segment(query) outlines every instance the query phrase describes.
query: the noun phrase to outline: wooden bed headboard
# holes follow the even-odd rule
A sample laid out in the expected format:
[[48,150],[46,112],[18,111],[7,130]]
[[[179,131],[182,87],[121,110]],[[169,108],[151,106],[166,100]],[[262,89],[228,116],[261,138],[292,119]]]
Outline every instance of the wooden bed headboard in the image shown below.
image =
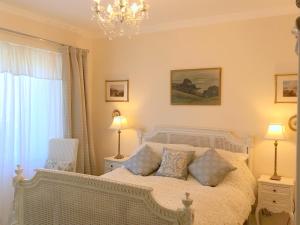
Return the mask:
[[253,143],[253,138],[249,137],[242,138],[236,135],[231,131],[215,129],[205,128],[193,128],[171,127],[155,127],[152,131],[143,133],[144,132],[139,132],[139,140],[140,144],[147,141],[152,142],[171,144],[186,144],[191,145],[197,147],[209,147],[222,149],[233,152],[240,153],[244,153],[249,154],[250,159],[251,150]]

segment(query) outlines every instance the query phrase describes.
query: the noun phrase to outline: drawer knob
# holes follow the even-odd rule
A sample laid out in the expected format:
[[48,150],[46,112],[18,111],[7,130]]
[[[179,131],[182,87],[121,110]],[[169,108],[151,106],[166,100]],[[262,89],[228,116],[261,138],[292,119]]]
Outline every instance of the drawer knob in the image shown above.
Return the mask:
[[111,163],[110,167],[113,168],[113,165]]
[[275,190],[274,188],[273,192],[277,192],[276,188]]
[[276,201],[274,199],[273,202],[274,203],[276,204]]

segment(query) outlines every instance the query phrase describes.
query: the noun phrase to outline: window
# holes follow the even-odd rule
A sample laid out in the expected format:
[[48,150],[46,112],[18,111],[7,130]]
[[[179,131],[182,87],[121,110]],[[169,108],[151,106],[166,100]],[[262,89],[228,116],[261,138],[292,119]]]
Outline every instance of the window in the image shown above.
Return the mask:
[[0,224],[7,224],[10,207],[7,206],[13,201],[13,190],[11,183],[15,168],[17,164],[21,164],[27,177],[32,176],[35,168],[43,167],[47,156],[47,148],[49,139],[54,138],[63,137],[64,129],[63,124],[64,107],[63,107],[62,72],[62,57],[60,53],[2,42],[0,42],[0,203]]

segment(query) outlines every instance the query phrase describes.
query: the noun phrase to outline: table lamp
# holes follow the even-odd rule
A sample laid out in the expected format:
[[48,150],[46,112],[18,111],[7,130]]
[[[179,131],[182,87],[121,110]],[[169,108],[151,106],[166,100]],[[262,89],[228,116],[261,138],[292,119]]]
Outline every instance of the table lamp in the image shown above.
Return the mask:
[[274,162],[274,173],[270,179],[273,180],[280,180],[281,178],[277,173],[277,153],[278,141],[281,140],[286,140],[285,133],[285,129],[284,125],[280,124],[269,124],[266,136],[265,135],[265,139],[270,140],[274,140],[275,155]]
[[127,120],[124,116],[118,115],[116,116],[114,116],[113,121],[110,127],[110,129],[115,130],[117,130],[118,134],[118,154],[113,158],[117,159],[121,159],[125,157],[120,153],[120,140],[121,130],[123,130],[127,128]]

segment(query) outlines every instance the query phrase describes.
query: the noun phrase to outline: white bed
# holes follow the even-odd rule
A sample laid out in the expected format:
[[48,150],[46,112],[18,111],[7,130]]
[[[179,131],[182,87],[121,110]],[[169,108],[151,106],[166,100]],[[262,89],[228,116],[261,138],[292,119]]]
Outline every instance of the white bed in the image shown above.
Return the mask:
[[160,205],[169,209],[175,210],[182,207],[181,202],[182,197],[186,192],[190,193],[192,200],[193,198],[194,220],[194,225],[242,225],[247,219],[251,211],[251,207],[255,201],[254,191],[256,186],[255,181],[246,164],[245,163],[241,164],[236,163],[235,165],[238,169],[230,173],[221,184],[216,187],[209,187],[201,185],[200,183],[191,176],[189,176],[187,181],[173,178],[154,176],[140,176],[134,175],[125,168],[119,168],[100,177],[126,183],[145,186],[153,188],[153,197]]
[[[242,161],[231,161],[237,169],[230,173],[221,184],[216,187],[209,187],[203,186],[190,175],[187,181],[167,177],[149,176],[145,177],[133,175],[126,168],[120,168],[99,177],[57,171],[39,170],[32,180],[22,180],[21,170],[17,170],[18,175],[15,179],[16,190],[15,203],[15,224],[23,225],[46,225],[50,224],[69,225],[89,224],[114,225],[162,225],[166,224],[179,225],[242,225],[247,219],[255,200],[255,181],[246,163]],[[213,147],[236,153],[245,153],[251,155],[251,138],[239,138],[227,131],[208,129],[158,128],[150,133],[139,135],[140,143],[146,141],[162,143],[185,144],[203,147]],[[190,193],[191,199],[182,200],[185,193]],[[248,165],[251,165],[251,156],[248,161]],[[192,211],[190,206],[193,198]]]

